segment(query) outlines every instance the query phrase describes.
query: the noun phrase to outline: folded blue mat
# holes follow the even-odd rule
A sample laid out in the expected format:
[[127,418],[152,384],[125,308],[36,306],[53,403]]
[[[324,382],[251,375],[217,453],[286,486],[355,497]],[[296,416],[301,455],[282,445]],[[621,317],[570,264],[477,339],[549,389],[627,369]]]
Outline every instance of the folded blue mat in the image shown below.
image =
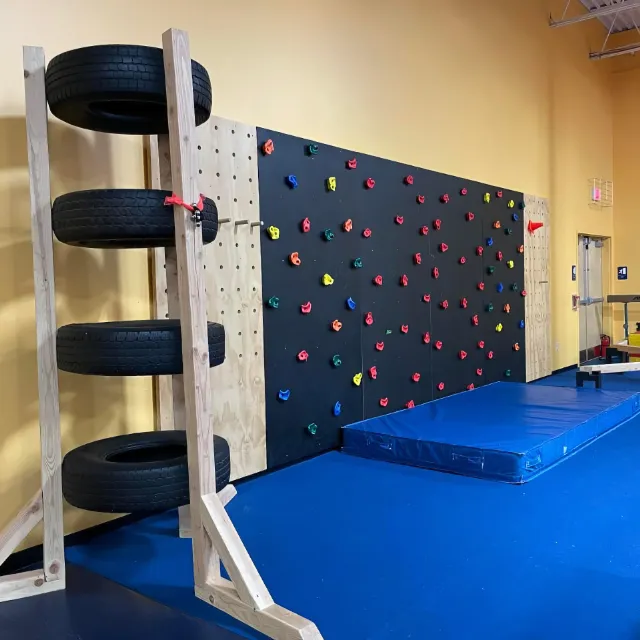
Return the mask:
[[405,410],[352,424],[343,428],[343,452],[365,457],[512,483],[527,482],[598,437],[634,416],[640,409],[640,394],[632,392],[556,387],[499,382]]

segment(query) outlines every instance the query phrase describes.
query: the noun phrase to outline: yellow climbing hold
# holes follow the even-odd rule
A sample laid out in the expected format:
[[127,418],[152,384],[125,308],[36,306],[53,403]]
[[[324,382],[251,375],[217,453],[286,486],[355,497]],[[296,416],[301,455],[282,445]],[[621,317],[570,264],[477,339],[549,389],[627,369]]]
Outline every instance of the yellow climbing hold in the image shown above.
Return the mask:
[[353,382],[356,386],[360,386],[362,379],[363,375],[362,373],[358,373],[353,376]]
[[503,326],[500,322],[495,328],[496,332],[501,332],[503,328]]
[[513,199],[509,201],[507,206],[509,207],[507,208],[514,208],[515,204],[514,200]]
[[322,281],[323,285],[328,286],[333,284],[334,283],[334,279],[327,273],[325,273],[322,278]]
[[275,240],[279,239],[280,233],[280,231],[278,227],[272,226],[267,227],[267,232],[271,240]]
[[509,269],[514,268],[514,261],[512,260],[510,260],[506,262]]
[[489,203],[491,199],[491,195],[488,192],[484,194],[484,198],[483,198],[485,203]]
[[336,186],[337,182],[335,177],[331,177],[327,178],[327,189],[331,191],[336,191]]

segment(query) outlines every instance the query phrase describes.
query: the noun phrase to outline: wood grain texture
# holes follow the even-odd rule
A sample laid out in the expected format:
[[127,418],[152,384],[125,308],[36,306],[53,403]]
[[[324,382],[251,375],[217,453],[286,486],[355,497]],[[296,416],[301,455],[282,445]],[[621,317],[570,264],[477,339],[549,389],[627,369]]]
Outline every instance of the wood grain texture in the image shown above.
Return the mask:
[[64,576],[52,581],[46,580],[42,569],[35,570],[3,577],[0,577],[0,602],[4,602],[32,596],[45,594],[64,589],[65,585]]
[[212,370],[211,379],[216,400],[213,406],[214,431],[229,441],[231,456],[231,480],[254,474],[266,469],[266,421],[261,254],[260,250],[261,234],[259,201],[256,128],[238,122],[212,117],[210,121],[197,129],[199,182],[202,192],[216,201],[220,219],[230,221],[221,223],[216,241],[205,250],[207,301],[208,315],[211,320],[224,324],[226,328],[226,357],[224,366]]
[[[186,209],[177,205],[174,208],[182,342],[183,373],[191,505],[200,505],[201,496],[215,493],[214,446],[210,411],[211,395],[207,326],[207,309],[203,263],[202,229],[197,227]],[[199,190],[196,183],[197,169],[195,157],[195,122],[191,68],[191,59],[187,33],[173,29],[162,34],[168,109],[172,186],[173,192],[185,202],[198,202]],[[199,507],[191,512],[191,524],[194,566],[194,578],[197,585],[204,584],[207,579],[217,579],[220,575],[219,558],[203,528]]]
[[44,75],[45,71],[45,58],[43,49],[35,47],[24,47],[23,54],[25,86],[27,135],[30,186],[31,220],[36,317],[39,406],[44,533],[43,549],[44,559],[44,571],[47,581],[64,580],[65,571],[63,517],[63,500],[61,482],[61,438],[58,375],[56,349],[56,321],[51,202],[47,116]]
[[233,585],[230,581],[221,578],[215,583],[209,583],[201,587],[196,587],[196,596],[218,608],[262,633],[268,637],[277,640],[322,640],[322,636],[314,623],[276,604],[271,605],[262,610],[256,610],[242,601]]
[[0,564],[1,566],[37,524],[42,520],[43,512],[42,492],[40,488],[34,496],[17,515],[0,533]]
[[[524,230],[525,240],[524,244],[525,250],[525,287],[527,294],[525,301],[525,318],[526,360],[527,382],[551,375],[553,369],[552,352],[550,279],[550,213],[547,199],[525,194]],[[543,222],[543,226],[531,234],[527,229],[529,222]]]

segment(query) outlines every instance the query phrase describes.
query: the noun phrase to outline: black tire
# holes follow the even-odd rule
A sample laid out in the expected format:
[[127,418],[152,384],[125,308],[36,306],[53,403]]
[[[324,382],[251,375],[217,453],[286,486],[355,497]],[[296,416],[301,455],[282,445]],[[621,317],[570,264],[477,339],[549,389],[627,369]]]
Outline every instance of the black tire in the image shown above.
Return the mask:
[[[175,231],[173,207],[164,205],[165,197],[171,195],[170,191],[137,189],[106,189],[73,192],[58,197],[52,205],[52,223],[54,234],[59,241],[71,245],[102,249],[109,248],[143,248],[175,246]],[[218,232],[218,214],[216,205],[212,200],[205,198],[202,213],[202,237],[205,244],[213,242]]]
[[[68,372],[87,375],[114,376],[132,376],[181,374],[183,370],[180,321],[171,320],[147,320],[73,324],[60,327],[57,333],[57,350],[58,368]],[[211,367],[222,364],[225,357],[225,335],[223,325],[208,322],[209,362]]]
[[[143,135],[168,133],[164,62],[162,50],[158,48],[129,45],[99,45],[72,50],[54,57],[48,65],[45,78],[47,99],[52,113],[61,120],[80,128],[108,133]],[[206,122],[210,116],[212,105],[212,90],[209,76],[203,65],[191,60],[196,126]]]
[[[184,431],[158,431],[118,436],[92,442],[77,448],[65,455],[62,466],[62,485],[64,497],[71,505],[85,510],[106,513],[125,513],[154,512],[172,509],[189,504],[189,484],[186,435]],[[230,473],[230,457],[228,442],[222,437],[214,436],[216,487],[218,492],[228,484]]]

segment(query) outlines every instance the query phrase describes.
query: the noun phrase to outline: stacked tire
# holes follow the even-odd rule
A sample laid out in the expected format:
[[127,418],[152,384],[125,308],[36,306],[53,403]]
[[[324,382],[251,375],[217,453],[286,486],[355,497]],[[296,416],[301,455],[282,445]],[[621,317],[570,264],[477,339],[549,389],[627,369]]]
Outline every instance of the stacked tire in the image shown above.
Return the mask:
[[[123,45],[102,45],[68,51],[52,59],[45,75],[47,101],[53,115],[73,126],[99,132],[133,135],[167,134],[168,128],[163,51],[157,48]],[[70,504],[86,510],[114,513],[152,512],[175,508],[189,503],[189,490],[186,435],[182,431],[151,432],[109,438],[84,445],[66,454],[62,467],[63,494]],[[139,189],[101,189],[69,193],[57,198],[52,205],[52,230],[59,241],[70,245],[98,249],[119,249],[169,247],[176,246],[173,207],[164,204],[168,191]],[[57,334],[58,369],[78,374],[104,376],[174,375],[182,373],[181,329],[179,320],[159,320],[73,324],[60,327]],[[211,83],[206,68],[193,60],[191,64],[196,125],[206,122],[210,116],[212,103]],[[222,438],[214,436],[216,483],[218,491],[228,483],[230,470],[228,443]],[[225,334],[222,325],[208,322],[209,362],[211,368],[224,362]],[[212,243],[218,232],[218,212],[213,200],[204,199],[201,221],[203,243]]]

